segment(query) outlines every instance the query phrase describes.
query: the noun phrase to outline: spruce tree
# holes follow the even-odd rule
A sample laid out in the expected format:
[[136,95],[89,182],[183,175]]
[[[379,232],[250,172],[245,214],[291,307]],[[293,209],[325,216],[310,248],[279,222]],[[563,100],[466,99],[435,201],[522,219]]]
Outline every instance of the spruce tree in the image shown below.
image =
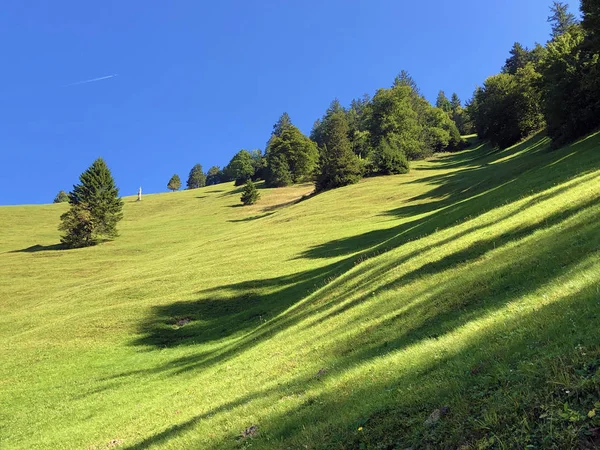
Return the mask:
[[362,174],[362,170],[360,162],[353,152],[348,136],[349,129],[345,113],[341,111],[330,115],[324,123],[323,137],[324,145],[321,150],[320,171],[317,176],[316,185],[316,191],[318,192],[343,186],[355,183],[359,181]]
[[445,112],[447,113],[451,112],[452,108],[451,102],[448,99],[445,94],[443,90],[440,90],[438,94],[436,102],[436,107],[441,109]]
[[578,22],[574,14],[570,13],[568,4],[564,3],[565,2],[554,1],[552,6],[550,8],[551,14],[547,20],[551,24],[552,30],[552,38],[554,39],[564,34],[572,26],[577,24]]
[[167,188],[173,192],[180,189],[181,185],[181,181],[179,176],[176,174],[174,174],[169,181],[167,185]]
[[394,147],[389,143],[387,139],[382,139],[378,146],[375,150],[373,156],[373,160],[376,173],[384,175],[401,174],[408,173],[410,169],[408,160],[403,151],[396,147]]
[[206,176],[203,171],[201,164],[196,164],[191,170],[187,182],[187,189],[194,189],[206,186]]
[[59,230],[65,232],[61,239],[62,243],[71,248],[88,246],[96,244],[102,238],[113,238],[118,235],[116,225],[122,218],[122,208],[123,204],[111,173],[103,159],[99,158],[80,176],[80,184],[74,186],[72,191],[69,195],[69,202],[71,206],[68,212],[62,215]]
[[255,185],[255,183],[250,180],[248,180],[245,185],[240,199],[242,203],[246,206],[254,204],[261,197]]
[[68,202],[69,200],[68,194],[63,190],[61,190],[56,196],[53,201],[53,203],[59,203]]

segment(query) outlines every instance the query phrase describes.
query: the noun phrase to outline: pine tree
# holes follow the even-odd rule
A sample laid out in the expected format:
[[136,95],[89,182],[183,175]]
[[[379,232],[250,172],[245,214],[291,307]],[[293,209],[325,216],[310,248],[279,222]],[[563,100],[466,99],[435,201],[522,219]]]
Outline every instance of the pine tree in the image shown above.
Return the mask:
[[410,169],[408,160],[404,152],[396,147],[391,146],[387,139],[382,139],[378,146],[374,152],[373,159],[375,171],[379,174],[386,175],[408,173]]
[[187,189],[194,189],[206,186],[206,176],[203,171],[201,164],[196,164],[191,170],[187,182]]
[[255,185],[255,183],[250,180],[248,180],[245,185],[240,199],[242,203],[246,206],[254,204],[261,197]]
[[507,59],[503,68],[501,72],[507,73],[513,75],[520,69],[524,68],[531,58],[530,51],[519,43],[515,42],[509,53],[511,56]]
[[255,173],[255,163],[250,153],[246,150],[240,150],[223,170],[226,176],[231,180],[235,180],[235,186],[239,186],[243,184],[254,177]]
[[68,194],[63,190],[61,190],[56,196],[54,199],[53,203],[59,203],[68,202],[69,200]]
[[71,248],[88,246],[96,244],[101,238],[113,238],[118,235],[116,225],[122,218],[122,208],[123,204],[111,173],[103,159],[99,158],[80,176],[80,184],[74,186],[72,191],[69,195],[69,202],[71,206],[68,212],[62,215],[59,230],[65,232],[61,239],[62,243]]
[[181,182],[180,177],[176,174],[174,174],[169,181],[167,185],[167,188],[174,192],[174,191],[179,190],[181,186]]
[[554,39],[563,34],[572,26],[577,24],[578,22],[574,14],[570,13],[568,4],[563,2],[555,1],[550,8],[551,14],[547,20],[551,24],[552,30],[552,38]]
[[445,112],[447,113],[451,112],[452,108],[451,102],[450,102],[446,96],[444,91],[440,90],[437,97],[436,103],[436,107],[441,109]]
[[287,112],[284,112],[280,117],[276,124],[274,124],[272,134],[272,136],[281,136],[282,132],[290,126],[292,125],[292,123],[290,117]]
[[393,84],[393,87],[402,86],[406,86],[410,87],[415,94],[420,95],[420,91],[416,82],[409,73],[405,70],[401,70],[401,71],[396,77]]
[[360,162],[352,150],[350,142],[348,138],[348,125],[345,113],[340,111],[330,115],[325,122],[323,133],[324,145],[321,151],[320,172],[317,176],[316,185],[316,191],[318,192],[343,186],[355,183],[359,181],[362,175],[362,171]]
[[450,101],[451,105],[452,111],[455,112],[460,108],[462,108],[462,103],[458,95],[459,94],[453,93]]

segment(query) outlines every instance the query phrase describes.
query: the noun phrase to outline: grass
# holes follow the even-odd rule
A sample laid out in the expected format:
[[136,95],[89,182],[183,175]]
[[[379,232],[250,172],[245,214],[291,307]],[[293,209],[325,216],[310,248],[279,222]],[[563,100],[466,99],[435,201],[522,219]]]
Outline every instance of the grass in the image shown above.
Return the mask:
[[[593,448],[600,444],[600,344],[597,337],[600,313],[600,141],[600,134],[553,152],[542,135],[501,152],[477,143],[466,151],[415,163],[411,174],[373,179],[302,200],[312,186],[261,190],[261,201],[252,207],[239,207],[239,189],[226,184],[183,192],[125,198],[125,217],[117,240],[87,249],[62,250],[56,228],[65,204],[0,208],[0,339],[0,447],[4,449],[201,448],[437,448]],[[444,415],[428,424],[428,416],[445,406]],[[243,431],[254,425],[257,433],[242,438]]]

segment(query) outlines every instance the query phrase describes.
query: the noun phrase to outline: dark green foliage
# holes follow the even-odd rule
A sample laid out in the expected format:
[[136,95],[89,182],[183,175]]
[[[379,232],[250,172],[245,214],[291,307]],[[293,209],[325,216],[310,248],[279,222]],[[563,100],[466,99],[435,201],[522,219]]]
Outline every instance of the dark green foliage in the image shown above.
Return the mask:
[[431,149],[435,152],[450,151],[455,151],[462,148],[463,142],[459,131],[455,123],[449,118],[447,113],[438,108],[430,108],[426,114],[426,125],[423,130],[424,141],[427,147]]
[[462,107],[462,103],[457,93],[453,93],[451,99],[451,107],[453,112],[457,110]]
[[408,160],[403,151],[398,148],[393,146],[384,137],[380,142],[373,154],[373,166],[375,173],[386,175],[408,173],[410,169]]
[[61,224],[58,229],[66,233],[61,237],[61,242],[71,248],[88,246],[96,244],[101,238],[113,238],[118,235],[116,225],[122,218],[122,208],[123,204],[111,173],[103,159],[99,158],[80,176],[80,184],[74,185],[73,189],[69,196],[70,210],[61,216]]
[[[418,159],[430,154],[423,140],[423,127],[420,123],[418,114],[414,107],[422,107],[421,99],[414,97],[414,90],[407,85],[400,84],[390,89],[380,89],[373,98],[372,105],[372,113],[370,119],[370,131],[373,147],[377,148],[382,140],[386,139],[391,146],[400,150],[410,159]],[[426,101],[422,100],[428,108],[432,108]]]
[[600,52],[600,0],[581,0],[581,10],[583,14],[583,18],[582,25],[587,33],[588,45],[589,49],[596,53]]
[[510,51],[511,56],[507,59],[505,64],[501,72],[507,73],[513,75],[520,69],[524,68],[530,60],[530,54],[529,50],[521,45],[520,43],[516,42]]
[[240,186],[253,178],[255,173],[255,167],[256,161],[253,159],[251,154],[246,150],[241,150],[235,155],[227,166],[223,170],[226,176],[231,180],[235,180],[235,185]]
[[416,82],[409,73],[405,70],[401,70],[401,72],[396,77],[393,84],[393,87],[402,86],[406,86],[410,87],[413,92],[417,95],[420,95],[420,91]]
[[191,170],[187,182],[187,189],[194,189],[206,186],[206,176],[203,171],[201,164],[196,164]]
[[257,149],[249,151],[252,161],[252,165],[254,170],[254,174],[252,176],[252,180],[256,181],[257,180],[262,180],[266,178],[266,172],[267,162],[265,157],[260,149]]
[[174,174],[170,179],[167,185],[167,188],[173,192],[180,189],[181,187],[181,182],[180,177],[176,174]]
[[261,197],[256,187],[254,182],[251,180],[247,180],[242,193],[241,197],[241,201],[245,206],[254,204]]
[[483,88],[477,88],[469,110],[473,116],[479,136],[484,139],[489,139],[493,144],[502,148],[507,147],[516,143],[544,126],[541,101],[541,93],[538,87],[542,76],[536,71],[530,62],[525,68],[517,70],[516,74],[503,73],[487,78]]
[[269,141],[266,153],[266,181],[269,186],[280,187],[312,179],[318,159],[318,151],[315,143],[305,136],[291,122],[285,113],[275,126],[274,132]]
[[215,185],[220,183],[224,181],[223,179],[224,177],[222,172],[219,167],[220,166],[213,166],[208,170],[206,180],[206,185]]
[[449,113],[452,111],[452,105],[450,101],[446,96],[444,92],[445,91],[439,91],[436,102],[436,108],[442,109],[444,112]]
[[59,203],[68,202],[69,200],[68,194],[65,191],[61,190],[56,196],[53,201],[53,203]]
[[554,39],[567,32],[569,28],[577,24],[578,22],[574,14],[569,12],[569,6],[563,2],[554,1],[552,6],[550,8],[551,14],[547,20],[551,24],[552,30],[552,37]]
[[554,39],[547,47],[548,53],[542,65],[544,104],[544,111],[548,127],[548,133],[558,145],[579,137],[596,128],[600,123],[600,72],[597,52],[583,50],[586,34],[580,26],[573,26],[568,31]]
[[316,185],[317,192],[335,188],[355,183],[360,180],[362,173],[362,168],[359,160],[353,152],[348,137],[349,128],[346,115],[344,111],[339,111],[328,114],[322,125],[322,132],[323,146],[321,147],[320,170],[317,176]]

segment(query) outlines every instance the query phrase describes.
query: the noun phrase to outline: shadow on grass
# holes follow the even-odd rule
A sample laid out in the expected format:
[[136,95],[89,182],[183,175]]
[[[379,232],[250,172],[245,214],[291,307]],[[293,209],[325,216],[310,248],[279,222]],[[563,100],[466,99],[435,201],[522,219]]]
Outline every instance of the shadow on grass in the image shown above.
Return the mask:
[[272,215],[276,213],[274,212],[268,212],[268,213],[247,217],[242,219],[228,220],[228,222],[233,223],[239,223],[248,222],[261,219]]
[[67,250],[69,248],[62,244],[46,245],[41,245],[37,244],[23,249],[11,251],[7,253],[34,253],[46,251]]
[[[344,333],[365,322],[364,312],[351,311],[357,305],[368,305],[367,294],[347,301],[352,294],[335,281],[364,257],[398,247],[410,239],[419,238],[550,187],[597,168],[599,161],[594,148],[569,148],[538,158],[542,150],[533,150],[526,162],[522,154],[495,164],[497,184],[481,179],[495,174],[482,165],[473,181],[474,191],[466,190],[469,178],[463,170],[447,176],[447,195],[455,199],[444,208],[433,209],[429,215],[395,227],[325,244],[304,256],[319,258],[359,253],[334,263],[289,276],[243,282],[200,292],[200,299],[156,307],[139,329],[140,337],[134,344],[154,348],[222,342],[215,350],[198,352],[151,369],[120,374],[116,377],[170,371],[175,374],[221,364],[299,322],[311,328],[345,311],[349,316],[341,330],[332,322],[323,359],[329,368],[328,377],[349,377],[349,371],[427,342],[433,344],[495,314],[594,259],[600,249],[600,216],[596,198],[571,206],[532,225],[518,227],[494,239],[485,239],[396,278],[376,290],[396,292],[407,300],[371,309],[368,318],[373,325],[349,335]],[[457,343],[455,352],[443,347],[431,351],[428,357],[389,378],[357,384],[345,395],[334,389],[321,391],[285,415],[265,415],[260,425],[268,428],[269,438],[292,447],[304,445],[311,431],[316,439],[309,444],[316,448],[375,448],[378,442],[389,448],[416,445],[420,448],[455,448],[481,438],[501,436],[508,447],[574,448],[586,440],[568,429],[568,423],[539,419],[542,407],[558,415],[567,399],[573,407],[589,408],[585,401],[600,394],[600,380],[581,386],[574,397],[557,387],[552,360],[573,361],[565,366],[575,381],[580,373],[575,369],[600,356],[597,340],[597,319],[600,315],[595,291],[583,287],[569,296],[539,307],[533,315],[521,314],[513,324],[502,319],[476,332],[468,342]],[[248,394],[217,408],[214,413],[227,412],[260,398],[271,397],[274,402],[291,391],[307,391],[319,382],[301,375],[293,383]],[[204,414],[150,436],[131,449],[166,442],[198,425]],[[431,411],[445,404],[451,406],[451,414],[434,428],[423,425]],[[420,293],[415,287],[408,298],[401,289],[423,277],[439,276],[441,280]],[[390,272],[390,266],[374,268],[363,283],[368,283]],[[463,269],[461,283],[441,276],[449,269]],[[587,151],[577,161],[569,159],[574,150]],[[574,343],[589,347],[586,353],[574,353]],[[365,423],[365,432],[357,434],[355,422]],[[463,235],[493,224],[484,224],[459,233]],[[182,327],[175,326],[180,318],[193,319]],[[531,235],[540,229],[548,232],[539,238]],[[426,195],[439,195],[442,184]],[[490,351],[489,343],[502,343]],[[541,200],[533,198],[526,208]],[[485,156],[495,158],[501,151]],[[353,285],[355,291],[365,287]]]

